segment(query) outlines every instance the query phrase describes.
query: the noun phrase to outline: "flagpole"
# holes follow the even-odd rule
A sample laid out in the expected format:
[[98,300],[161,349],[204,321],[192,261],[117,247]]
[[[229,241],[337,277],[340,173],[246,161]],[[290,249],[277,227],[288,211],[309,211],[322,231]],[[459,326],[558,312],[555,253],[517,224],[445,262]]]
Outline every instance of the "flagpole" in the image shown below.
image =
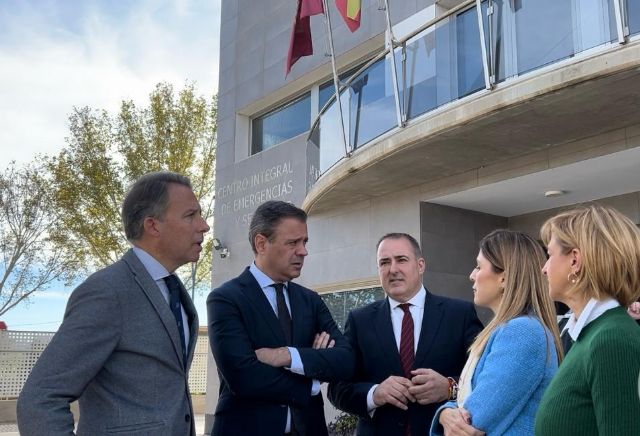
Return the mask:
[[391,59],[391,68],[392,78],[394,85],[394,95],[396,110],[397,123],[398,127],[403,127],[404,123],[405,123],[404,118],[400,104],[398,83],[397,76],[396,63],[393,39],[393,34],[392,30],[388,0],[384,0],[385,13],[387,24],[387,42]]
[[343,113],[339,90],[339,80],[336,65],[335,56],[332,33],[330,14],[327,0],[323,0],[323,4],[325,12],[325,21],[329,38],[329,44],[332,67],[334,85],[336,102],[338,105],[339,110],[343,142],[345,153],[345,158],[351,155],[348,145],[347,140]]

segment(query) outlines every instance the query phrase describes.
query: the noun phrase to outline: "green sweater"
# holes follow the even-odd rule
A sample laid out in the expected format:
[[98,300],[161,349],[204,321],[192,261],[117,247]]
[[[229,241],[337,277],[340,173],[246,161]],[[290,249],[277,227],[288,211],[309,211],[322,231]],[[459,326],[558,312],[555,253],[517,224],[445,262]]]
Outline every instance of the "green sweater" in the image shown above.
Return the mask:
[[622,306],[609,310],[586,326],[582,331],[543,396],[536,417],[535,434],[539,436],[602,435],[640,435],[640,398],[639,387],[640,365],[640,328],[628,315]]

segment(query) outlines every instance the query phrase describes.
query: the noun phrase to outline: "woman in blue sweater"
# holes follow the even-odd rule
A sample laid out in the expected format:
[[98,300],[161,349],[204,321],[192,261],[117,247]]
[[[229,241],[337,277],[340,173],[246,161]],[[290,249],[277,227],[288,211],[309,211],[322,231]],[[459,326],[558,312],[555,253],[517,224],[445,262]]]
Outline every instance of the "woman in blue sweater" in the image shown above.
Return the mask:
[[540,272],[546,260],[542,247],[531,237],[523,233],[497,229],[482,239],[476,265],[470,276],[473,286],[475,304],[491,309],[495,316],[471,345],[469,358],[461,375],[457,400],[444,404],[435,416],[431,428],[432,435],[524,435],[533,435],[536,410],[546,388],[555,373],[562,354],[554,307]]

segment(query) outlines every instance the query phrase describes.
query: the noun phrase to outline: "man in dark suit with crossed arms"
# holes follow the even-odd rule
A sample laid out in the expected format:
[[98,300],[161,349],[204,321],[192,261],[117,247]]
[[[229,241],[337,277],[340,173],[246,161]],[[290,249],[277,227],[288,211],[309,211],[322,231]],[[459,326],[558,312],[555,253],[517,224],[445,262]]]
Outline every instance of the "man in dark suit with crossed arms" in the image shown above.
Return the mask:
[[392,233],[384,236],[377,244],[377,264],[381,284],[388,298],[352,311],[346,323],[345,332],[356,354],[356,369],[352,381],[332,383],[329,388],[329,398],[337,408],[359,416],[358,435],[399,436],[412,435],[427,435],[434,414],[441,403],[454,397],[457,389],[456,381],[466,361],[468,348],[482,328],[473,304],[434,295],[427,291],[421,283],[426,264],[417,241],[408,234]]
[[220,394],[215,413],[212,436],[239,435],[327,435],[319,381],[335,381],[347,379],[353,374],[354,357],[347,341],[339,331],[326,306],[318,294],[290,281],[299,276],[307,253],[306,247],[307,239],[306,213],[291,204],[279,201],[269,201],[258,207],[251,220],[249,238],[256,259],[240,276],[225,283],[211,293],[207,300],[210,342],[220,378]]

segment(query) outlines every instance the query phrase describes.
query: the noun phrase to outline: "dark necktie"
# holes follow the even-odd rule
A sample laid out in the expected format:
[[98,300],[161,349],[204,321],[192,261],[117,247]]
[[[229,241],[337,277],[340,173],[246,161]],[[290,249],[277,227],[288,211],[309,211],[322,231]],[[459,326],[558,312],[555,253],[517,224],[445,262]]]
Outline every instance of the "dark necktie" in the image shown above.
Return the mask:
[[[412,377],[411,372],[414,362],[415,355],[414,348],[414,324],[410,309],[411,304],[407,303],[403,303],[398,306],[402,309],[404,313],[402,321],[400,345],[399,351],[402,367],[406,378],[411,379]],[[410,423],[407,421],[405,428],[405,436],[411,436],[411,430]]]
[[398,305],[403,310],[404,314],[402,321],[400,345],[399,352],[403,370],[406,378],[411,379],[411,372],[414,362],[414,323],[409,308],[412,304],[406,303]]
[[180,299],[181,292],[178,278],[173,274],[163,277],[169,291],[169,303],[171,311],[173,314],[177,324],[183,356],[183,361],[185,368],[187,364],[187,356],[185,343],[183,319],[182,315]]
[[283,289],[285,285],[282,283],[274,283],[272,285],[276,291],[277,312],[278,318],[284,334],[287,346],[292,344],[292,322],[290,314],[285,301]]

